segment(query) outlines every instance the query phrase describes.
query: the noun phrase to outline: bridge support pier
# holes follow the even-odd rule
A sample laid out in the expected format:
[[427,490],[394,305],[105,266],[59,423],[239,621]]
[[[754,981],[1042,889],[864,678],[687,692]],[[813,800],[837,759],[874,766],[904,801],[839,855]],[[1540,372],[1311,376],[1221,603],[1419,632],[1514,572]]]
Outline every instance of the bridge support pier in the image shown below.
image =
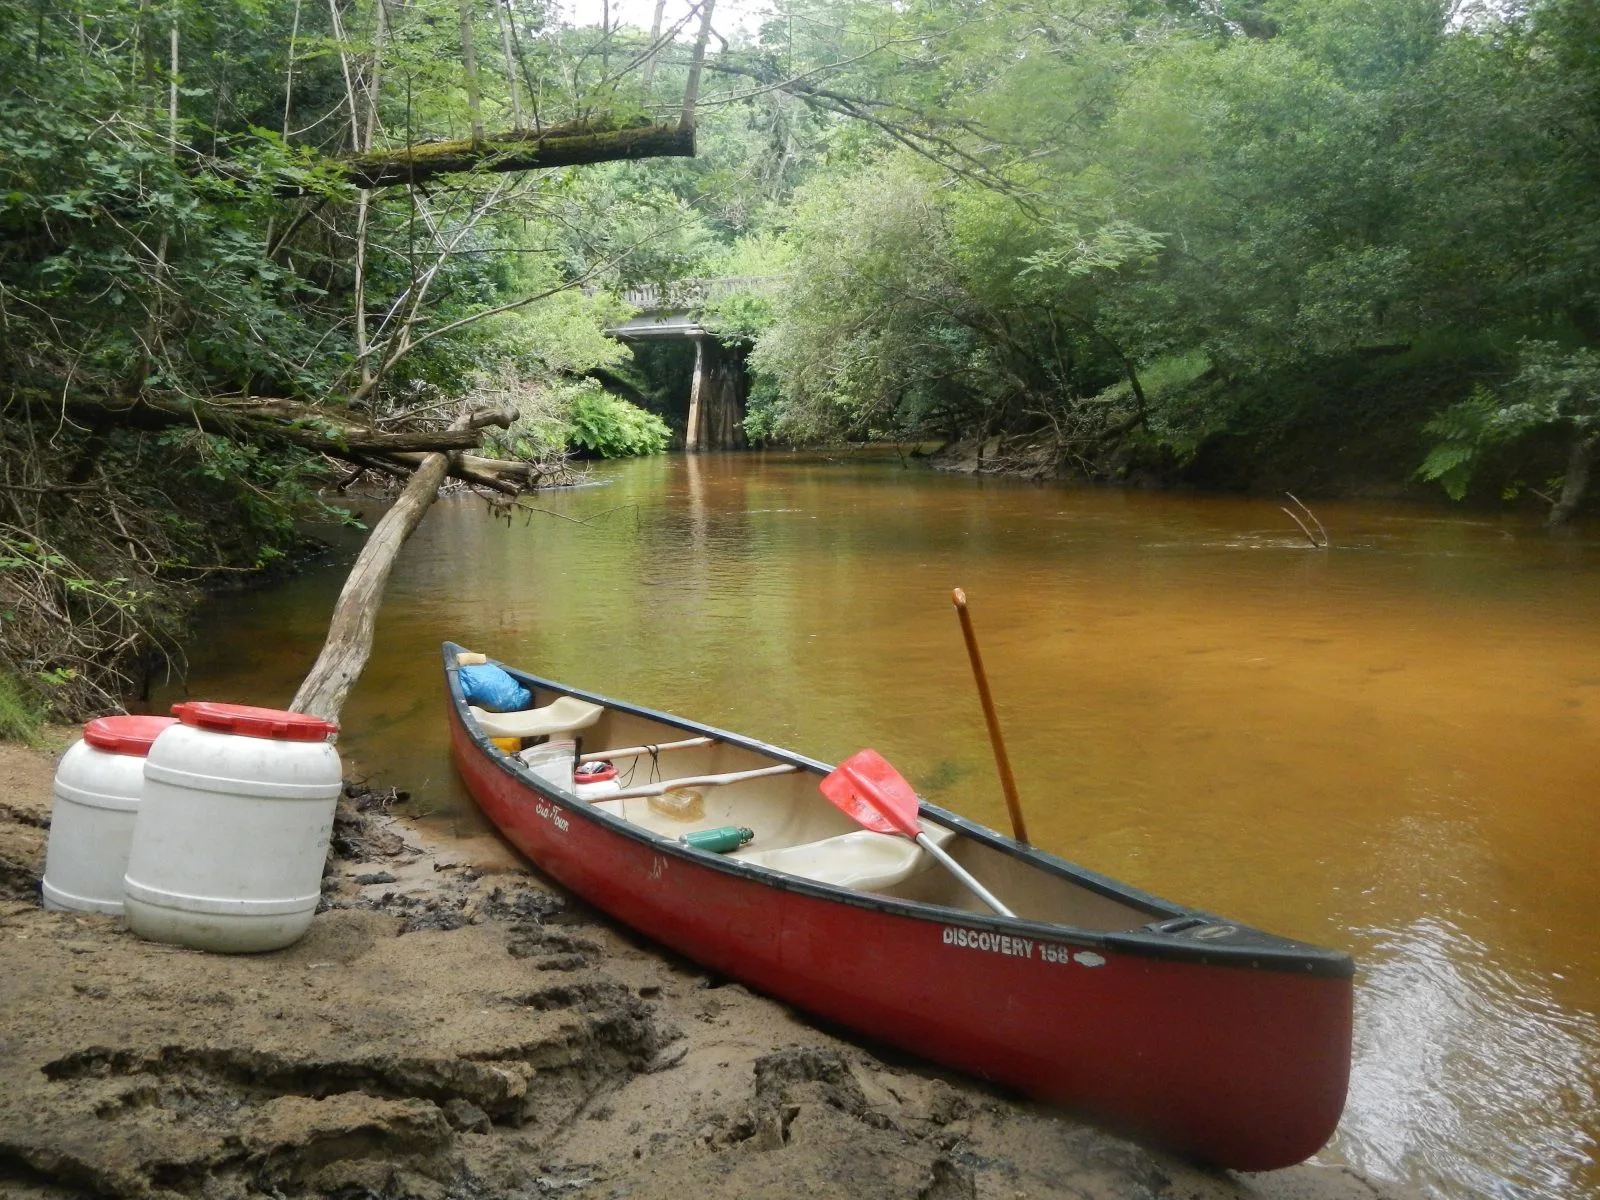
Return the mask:
[[745,374],[739,356],[725,348],[715,338],[701,335],[693,338],[696,350],[685,438],[685,451],[740,448],[746,444],[743,431]]
[[705,382],[705,337],[698,336],[693,339],[695,347],[695,359],[685,436],[685,450],[690,453],[702,449]]

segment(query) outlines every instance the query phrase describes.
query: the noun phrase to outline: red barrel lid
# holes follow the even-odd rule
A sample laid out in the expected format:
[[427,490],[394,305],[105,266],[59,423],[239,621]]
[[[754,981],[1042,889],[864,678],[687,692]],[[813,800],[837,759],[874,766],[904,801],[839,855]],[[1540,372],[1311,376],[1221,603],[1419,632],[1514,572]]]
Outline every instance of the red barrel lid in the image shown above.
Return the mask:
[[93,747],[112,753],[141,757],[147,755],[153,742],[164,730],[177,723],[174,717],[147,715],[114,715],[92,719],[84,725],[84,740]]
[[576,784],[589,784],[608,781],[616,778],[618,773],[617,768],[610,762],[603,759],[580,765],[573,776]]
[[198,701],[175,704],[171,710],[174,716],[185,724],[210,731],[277,740],[315,742],[339,731],[338,724],[310,715],[260,707],[215,702]]

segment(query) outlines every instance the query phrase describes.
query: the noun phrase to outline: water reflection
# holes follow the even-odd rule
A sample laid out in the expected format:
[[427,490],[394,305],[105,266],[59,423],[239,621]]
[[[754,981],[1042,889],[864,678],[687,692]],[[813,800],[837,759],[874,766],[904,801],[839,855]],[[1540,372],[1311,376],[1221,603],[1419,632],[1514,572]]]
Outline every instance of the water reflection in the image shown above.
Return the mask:
[[[1180,497],[951,478],[881,466],[750,455],[661,458],[599,469],[604,486],[540,497],[547,510],[504,526],[469,499],[442,502],[431,512],[395,567],[370,667],[345,708],[347,759],[423,796],[452,827],[480,828],[445,759],[437,646],[447,636],[570,683],[716,723],[833,761],[873,744],[937,800],[998,828],[1006,823],[948,589],[968,590],[1033,834],[1046,848],[1159,893],[1358,955],[1358,1066],[1347,1119],[1330,1155],[1446,1195],[1571,1196],[1593,1191],[1600,965],[1593,910],[1600,883],[1600,545],[1583,537],[1556,540],[1520,520],[1457,519],[1382,505],[1315,505],[1334,547],[1314,552],[1270,500]],[[246,702],[285,703],[317,651],[341,576],[336,564],[271,592],[226,599],[208,613],[192,651],[192,691]]]

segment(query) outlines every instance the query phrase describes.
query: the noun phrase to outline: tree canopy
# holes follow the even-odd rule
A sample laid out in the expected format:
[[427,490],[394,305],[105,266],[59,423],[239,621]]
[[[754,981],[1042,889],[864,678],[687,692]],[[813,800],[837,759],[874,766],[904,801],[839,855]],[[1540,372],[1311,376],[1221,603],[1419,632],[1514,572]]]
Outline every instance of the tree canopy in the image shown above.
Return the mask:
[[[428,450],[447,454],[455,478],[507,498],[548,476],[561,453],[632,453],[664,445],[662,379],[603,333],[629,284],[714,276],[761,280],[710,302],[705,321],[747,352],[754,379],[745,431],[759,442],[888,437],[990,440],[1007,470],[1336,489],[1361,474],[1439,482],[1452,496],[1543,495],[1558,523],[1581,509],[1600,422],[1600,17],[1588,0],[1027,0],[783,0],[735,25],[705,0],[658,5],[654,28],[571,25],[545,0],[69,0],[0,2],[0,674],[71,709],[127,687],[146,648],[173,641],[192,585],[293,554],[298,519],[357,476],[405,478]],[[485,411],[465,429],[445,428],[474,405]]]
[[795,101],[835,118],[815,129],[796,192],[744,231],[785,281],[759,327],[728,326],[754,339],[757,432],[779,437],[1052,434],[1040,470],[1080,469],[1096,475],[1204,470],[1232,439],[1265,464],[1290,442],[1304,447],[1282,467],[1328,489],[1361,470],[1442,480],[1453,492],[1549,492],[1558,521],[1571,514],[1593,442],[1589,415],[1600,402],[1585,367],[1599,332],[1600,23],[1591,4],[1569,0],[1499,7],[1420,0],[1283,0],[1207,4],[1114,2],[1082,4],[835,4],[806,7],[802,26],[768,27],[743,60],[713,66],[738,78],[778,79]]

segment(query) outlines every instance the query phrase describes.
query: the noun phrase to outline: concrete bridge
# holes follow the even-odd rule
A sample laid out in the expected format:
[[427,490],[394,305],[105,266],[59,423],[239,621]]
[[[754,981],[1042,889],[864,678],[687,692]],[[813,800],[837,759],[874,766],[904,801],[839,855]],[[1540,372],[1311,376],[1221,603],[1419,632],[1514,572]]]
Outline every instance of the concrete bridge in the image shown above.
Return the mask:
[[622,298],[638,312],[605,332],[624,341],[650,341],[660,339],[692,339],[695,346],[695,360],[685,435],[685,451],[741,448],[745,443],[742,426],[748,389],[743,350],[726,347],[700,323],[700,314],[709,302],[738,292],[764,291],[773,281],[756,277],[740,277],[723,279],[681,281],[667,287],[646,285],[624,291]]
[[623,291],[621,299],[639,311],[634,316],[606,330],[609,335],[625,340],[643,340],[659,338],[708,336],[708,332],[699,322],[698,313],[713,301],[743,292],[765,293],[771,290],[777,281],[766,277],[749,276],[709,280],[697,279],[677,281],[667,286],[643,285]]

